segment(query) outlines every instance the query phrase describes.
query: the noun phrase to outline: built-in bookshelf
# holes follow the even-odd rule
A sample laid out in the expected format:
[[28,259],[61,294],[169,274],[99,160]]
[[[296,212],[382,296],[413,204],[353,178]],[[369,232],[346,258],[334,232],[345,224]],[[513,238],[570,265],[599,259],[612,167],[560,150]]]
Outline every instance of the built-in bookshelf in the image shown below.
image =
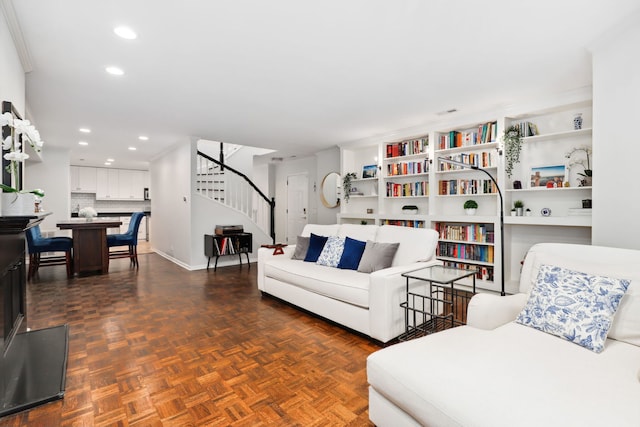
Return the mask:
[[[554,241],[589,244],[591,240],[591,210],[586,207],[591,201],[591,184],[583,179],[584,169],[593,165],[591,149],[592,125],[590,93],[584,92],[556,105],[540,103],[509,107],[508,112],[494,111],[482,117],[434,122],[432,129],[425,128],[422,136],[395,141],[378,141],[368,146],[342,147],[342,173],[362,170],[364,164],[378,164],[378,174],[371,184],[377,186],[377,192],[366,188],[366,181],[354,183],[361,195],[352,195],[348,203],[342,203],[339,222],[435,228],[437,224],[487,227],[495,241],[473,241],[441,237],[438,248],[438,257],[450,265],[478,270],[479,288],[498,290],[501,282],[501,250],[505,253],[505,276],[508,292],[515,290],[522,259],[531,245],[543,241]],[[516,125],[523,136],[520,157],[509,177],[505,171],[505,144],[502,138],[504,130]],[[536,173],[550,166],[563,167],[562,178],[548,188],[536,179]],[[469,198],[479,205],[475,216],[466,216],[463,205]],[[517,200],[523,202],[528,215],[511,216],[511,209]],[[504,210],[504,249],[500,243],[500,208]],[[467,168],[442,162],[441,157],[472,166]],[[494,181],[498,181],[502,194],[503,206]],[[581,129],[574,129],[579,121]]]

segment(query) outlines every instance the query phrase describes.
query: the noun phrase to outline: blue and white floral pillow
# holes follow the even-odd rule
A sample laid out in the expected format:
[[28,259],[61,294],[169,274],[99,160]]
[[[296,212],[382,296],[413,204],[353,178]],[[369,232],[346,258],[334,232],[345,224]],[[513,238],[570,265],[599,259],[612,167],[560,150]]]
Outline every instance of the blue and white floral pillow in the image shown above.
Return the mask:
[[604,349],[604,344],[618,306],[629,285],[630,281],[601,276],[596,276],[551,265],[542,265],[525,307],[519,315],[516,322],[565,339],[598,353]]
[[341,237],[334,236],[330,236],[327,240],[321,253],[317,261],[316,260],[317,264],[332,267],[337,267],[340,261],[344,248],[345,242],[345,238]]

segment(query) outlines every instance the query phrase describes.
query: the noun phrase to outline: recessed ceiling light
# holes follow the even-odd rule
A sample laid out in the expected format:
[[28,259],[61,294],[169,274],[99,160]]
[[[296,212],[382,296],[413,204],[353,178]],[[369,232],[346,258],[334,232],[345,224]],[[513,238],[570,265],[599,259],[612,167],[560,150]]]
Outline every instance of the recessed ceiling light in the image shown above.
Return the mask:
[[110,66],[106,68],[106,70],[109,74],[116,75],[120,76],[124,74],[124,71],[121,69],[117,67],[114,66]]
[[87,128],[79,128],[79,131],[83,133],[91,133],[91,130]]
[[84,141],[79,141],[78,144],[82,146],[86,146],[89,145],[88,142]]
[[113,29],[114,33],[120,37],[128,40],[132,40],[137,38],[137,35],[131,28],[123,26],[120,26]]
[[132,151],[138,150],[137,149],[137,148],[132,146],[127,148]]
[[148,136],[144,136],[142,135],[138,137],[139,140],[146,141],[149,139]]
[[112,164],[109,162],[105,162],[104,165],[109,166]]
[[113,162],[116,161],[112,158],[109,158],[108,157],[107,162]]

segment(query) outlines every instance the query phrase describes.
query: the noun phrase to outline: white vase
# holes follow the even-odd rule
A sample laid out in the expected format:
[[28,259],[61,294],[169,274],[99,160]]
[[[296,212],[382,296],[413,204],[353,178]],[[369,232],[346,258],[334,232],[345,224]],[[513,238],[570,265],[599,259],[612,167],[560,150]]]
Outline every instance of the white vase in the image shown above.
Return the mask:
[[475,208],[469,208],[465,209],[466,216],[467,215],[475,215],[477,209]]
[[2,206],[1,211],[3,216],[25,216],[34,215],[35,211],[35,195],[30,193],[2,193],[1,196]]

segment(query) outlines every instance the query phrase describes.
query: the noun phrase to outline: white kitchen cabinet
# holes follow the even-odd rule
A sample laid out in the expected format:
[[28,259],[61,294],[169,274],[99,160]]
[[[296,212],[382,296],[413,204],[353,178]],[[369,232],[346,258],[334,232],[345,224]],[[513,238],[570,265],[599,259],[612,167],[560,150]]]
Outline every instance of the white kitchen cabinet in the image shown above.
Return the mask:
[[97,177],[96,200],[111,200],[119,198],[119,173],[117,169],[98,168],[96,173]]
[[97,188],[97,179],[96,168],[91,167],[71,166],[70,169],[70,189],[72,193],[95,193]]

